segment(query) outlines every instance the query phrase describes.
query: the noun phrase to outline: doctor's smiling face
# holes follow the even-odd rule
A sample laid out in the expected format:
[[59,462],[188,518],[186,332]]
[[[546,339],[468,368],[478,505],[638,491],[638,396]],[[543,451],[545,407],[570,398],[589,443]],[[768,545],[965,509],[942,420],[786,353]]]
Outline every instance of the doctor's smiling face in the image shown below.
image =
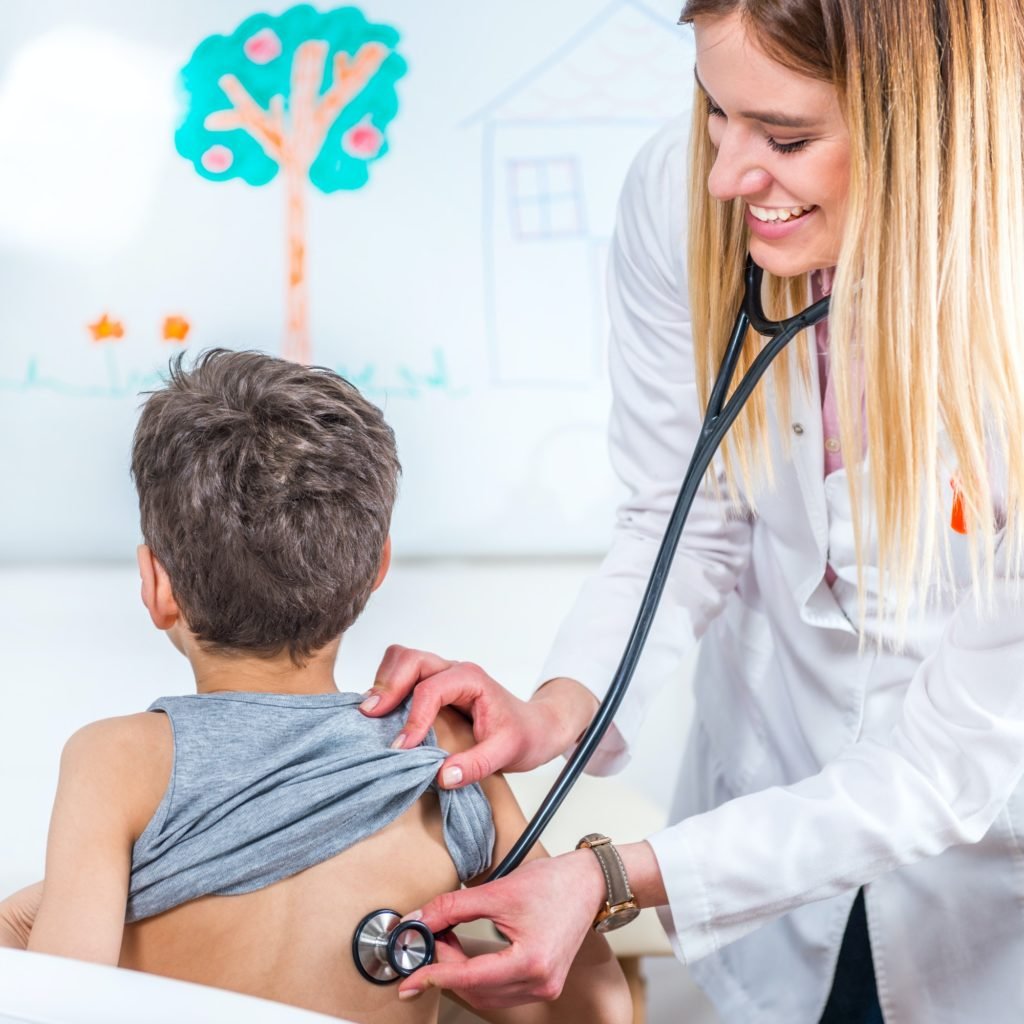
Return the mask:
[[737,12],[722,16],[704,16],[693,19],[697,46],[696,76],[708,99],[708,131],[717,155],[707,183],[710,194],[720,201],[744,200],[746,221],[751,231],[750,252],[756,262],[774,275],[787,277],[834,265],[838,259],[849,179],[850,142],[835,86],[787,68],[765,54]]

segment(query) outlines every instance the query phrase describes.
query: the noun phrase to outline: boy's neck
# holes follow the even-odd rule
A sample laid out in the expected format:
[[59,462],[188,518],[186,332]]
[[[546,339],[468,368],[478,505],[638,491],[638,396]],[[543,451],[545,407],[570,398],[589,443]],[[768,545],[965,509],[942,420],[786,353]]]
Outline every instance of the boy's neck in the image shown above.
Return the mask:
[[313,654],[301,667],[296,665],[286,652],[272,658],[214,655],[193,647],[186,652],[194,673],[197,693],[208,693],[225,691],[300,694],[338,693],[338,689],[334,679],[334,670],[339,643],[335,642]]

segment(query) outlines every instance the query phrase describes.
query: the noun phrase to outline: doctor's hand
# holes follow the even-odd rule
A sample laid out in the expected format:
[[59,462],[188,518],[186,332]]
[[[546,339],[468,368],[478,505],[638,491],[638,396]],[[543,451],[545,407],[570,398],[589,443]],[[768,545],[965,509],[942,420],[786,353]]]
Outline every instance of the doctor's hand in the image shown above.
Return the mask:
[[391,712],[412,692],[413,696],[408,719],[396,742],[409,748],[422,742],[442,706],[454,706],[472,720],[475,745],[446,759],[439,772],[440,784],[450,789],[476,782],[498,771],[528,771],[551,760],[571,747],[592,719],[598,701],[581,684],[569,679],[555,679],[542,686],[528,702],[518,699],[475,664],[447,660],[430,653],[393,645],[387,650],[379,668],[373,688],[368,692],[360,710],[374,718]]
[[529,861],[502,880],[441,895],[406,918],[419,917],[435,932],[460,923],[483,918],[491,920],[511,943],[497,952],[467,957],[451,934],[439,937],[436,963],[420,969],[403,981],[399,989],[399,999],[411,999],[429,987],[448,989],[476,1009],[494,1009],[556,999],[561,994],[569,971],[575,965],[584,976],[603,963],[614,960],[604,940],[591,932],[594,919],[605,902],[606,886],[597,860],[590,851],[582,850],[556,857]]

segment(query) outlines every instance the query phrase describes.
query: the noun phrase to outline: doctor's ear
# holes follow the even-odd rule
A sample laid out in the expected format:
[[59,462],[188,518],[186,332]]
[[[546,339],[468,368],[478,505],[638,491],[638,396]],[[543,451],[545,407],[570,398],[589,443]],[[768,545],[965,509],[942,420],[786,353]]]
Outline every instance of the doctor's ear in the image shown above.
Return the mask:
[[149,547],[144,544],[137,547],[137,557],[141,580],[141,595],[143,603],[147,609],[154,624],[157,628],[165,631],[170,629],[180,620],[180,612],[173,593],[168,575]]
[[372,589],[375,590],[382,584],[389,570],[391,559],[391,539],[389,534],[386,540],[382,551],[380,567]]

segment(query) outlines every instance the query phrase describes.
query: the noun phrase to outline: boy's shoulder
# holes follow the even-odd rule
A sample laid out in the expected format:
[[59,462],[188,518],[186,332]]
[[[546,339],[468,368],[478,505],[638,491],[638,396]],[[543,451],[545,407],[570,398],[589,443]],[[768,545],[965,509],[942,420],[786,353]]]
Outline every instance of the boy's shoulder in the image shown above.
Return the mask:
[[61,778],[73,777],[83,786],[120,802],[126,813],[133,833],[140,834],[162,798],[171,774],[174,750],[171,726],[166,715],[148,712],[96,720],[78,729],[66,742],[61,757]]
[[172,753],[172,731],[166,715],[150,712],[142,712],[98,720],[81,727],[69,738],[64,749],[65,756],[77,759],[101,760],[119,763],[126,766],[136,759],[143,761],[158,757],[164,747],[168,755]]
[[444,706],[439,711],[433,725],[438,747],[450,753],[458,753],[471,747],[475,744],[472,722],[455,709],[449,706]]

